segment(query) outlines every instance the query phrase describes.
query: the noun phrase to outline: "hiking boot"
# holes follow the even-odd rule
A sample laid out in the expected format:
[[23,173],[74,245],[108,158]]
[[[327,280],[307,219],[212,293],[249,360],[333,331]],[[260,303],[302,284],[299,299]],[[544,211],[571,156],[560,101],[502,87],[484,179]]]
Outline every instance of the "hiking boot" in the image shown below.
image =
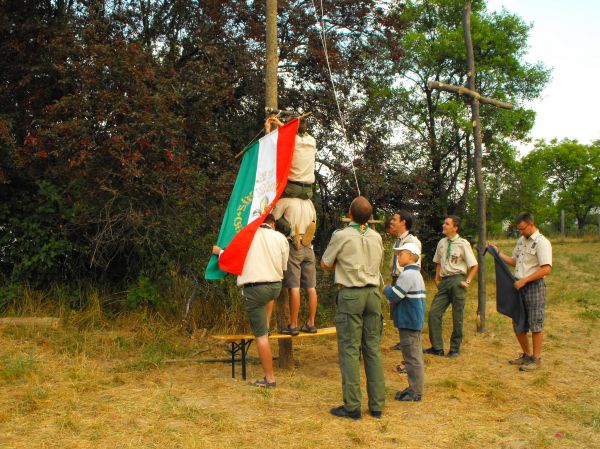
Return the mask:
[[460,355],[459,351],[450,350],[447,355],[448,358],[455,358],[459,356]]
[[303,246],[309,246],[314,238],[315,233],[316,229],[316,223],[313,221],[308,225],[302,238],[301,242]]
[[508,363],[512,365],[523,365],[530,362],[531,356],[528,355],[524,353],[521,353],[518,358],[510,360],[509,361]]
[[445,355],[443,349],[439,349],[439,350],[432,347],[424,350],[423,351],[424,354],[429,354],[439,356],[443,356]]
[[522,371],[534,371],[540,368],[541,366],[541,360],[542,359],[531,356],[533,357],[529,357],[529,359],[527,363],[522,364],[519,368]]
[[299,335],[300,331],[301,330],[297,327],[291,327],[289,324],[287,327],[281,330],[280,331],[281,334],[295,336]]
[[341,406],[330,409],[330,413],[335,416],[345,418],[349,418],[355,420],[357,420],[361,418],[361,410],[359,409],[352,411],[347,411],[343,405]]

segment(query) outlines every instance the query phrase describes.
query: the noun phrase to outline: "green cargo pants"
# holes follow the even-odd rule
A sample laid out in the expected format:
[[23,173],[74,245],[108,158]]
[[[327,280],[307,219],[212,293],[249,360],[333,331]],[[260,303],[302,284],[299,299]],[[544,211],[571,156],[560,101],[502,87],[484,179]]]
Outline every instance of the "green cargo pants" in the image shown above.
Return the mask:
[[338,345],[339,362],[342,378],[342,390],[345,409],[349,411],[360,410],[362,401],[359,360],[362,348],[367,384],[368,406],[371,411],[382,411],[385,401],[385,384],[380,345],[381,338],[383,333],[383,318],[381,310],[381,294],[377,287],[364,287],[362,288],[345,288],[339,291],[337,298],[337,305],[335,317]]
[[432,347],[437,350],[443,350],[444,346],[442,331],[442,318],[449,305],[452,304],[452,308],[453,330],[450,343],[450,350],[458,352],[460,351],[463,335],[463,326],[464,310],[466,299],[466,290],[460,283],[466,279],[465,275],[460,274],[451,276],[444,277],[438,287],[438,291],[435,296],[431,305],[429,312],[428,327],[429,325],[429,336]]

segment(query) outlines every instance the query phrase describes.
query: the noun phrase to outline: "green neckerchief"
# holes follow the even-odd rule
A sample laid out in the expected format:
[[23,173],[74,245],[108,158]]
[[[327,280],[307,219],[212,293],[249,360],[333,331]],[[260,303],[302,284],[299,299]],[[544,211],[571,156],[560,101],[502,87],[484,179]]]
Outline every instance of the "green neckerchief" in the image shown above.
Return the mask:
[[[451,256],[451,249],[453,241],[449,238],[446,239],[448,239],[448,243],[446,257],[446,261],[449,261]],[[456,236],[454,238],[455,240],[458,235],[457,233]]]
[[362,224],[362,225],[352,222],[349,225],[349,227],[351,227],[355,229],[360,232],[361,235],[364,235],[369,228],[369,227],[368,223]]

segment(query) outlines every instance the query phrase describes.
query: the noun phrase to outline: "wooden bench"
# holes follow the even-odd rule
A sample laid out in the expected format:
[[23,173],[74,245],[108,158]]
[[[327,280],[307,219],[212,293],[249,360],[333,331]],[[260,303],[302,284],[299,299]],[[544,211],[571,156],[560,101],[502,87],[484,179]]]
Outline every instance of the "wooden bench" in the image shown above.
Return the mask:
[[[231,354],[232,378],[235,378],[235,370],[236,354],[241,351],[242,379],[246,380],[247,351],[255,337],[250,334],[238,334],[236,335],[213,335],[212,338],[217,340],[224,341],[231,344],[231,349],[226,350]],[[310,337],[317,337],[331,335],[336,335],[336,327],[329,327],[327,328],[318,329],[317,333],[305,333],[301,332],[298,336],[293,336],[285,334],[275,333],[269,336],[269,339],[294,339]]]

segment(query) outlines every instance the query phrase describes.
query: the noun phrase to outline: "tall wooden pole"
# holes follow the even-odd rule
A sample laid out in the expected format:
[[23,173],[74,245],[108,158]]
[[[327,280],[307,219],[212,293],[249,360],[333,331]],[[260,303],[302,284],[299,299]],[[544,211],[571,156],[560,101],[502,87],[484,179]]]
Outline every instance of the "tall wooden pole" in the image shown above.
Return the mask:
[[278,86],[277,79],[278,57],[277,15],[277,0],[266,0],[266,57],[265,80],[266,89],[265,94],[265,108],[278,109]]
[[[278,80],[277,76],[278,64],[278,46],[277,23],[277,0],[266,0],[266,55],[265,78],[265,106],[267,109],[274,110],[278,109]],[[276,302],[276,317],[278,329],[281,329],[290,322],[289,300],[287,289],[283,288]],[[293,367],[293,347],[291,339],[278,339],[278,346],[279,350],[278,367],[285,369],[289,369]]]
[[[485,259],[484,252],[487,238],[486,223],[486,207],[485,186],[483,181],[482,168],[482,158],[481,127],[479,113],[479,99],[475,97],[471,97],[471,105],[474,147],[474,167],[475,179],[478,193],[477,198],[479,220],[477,249],[478,253],[478,308],[477,312],[478,316],[477,324],[479,332],[485,332],[486,285],[485,284]],[[471,13],[471,2],[467,2],[464,7],[463,20],[463,29],[467,52],[468,86],[471,91],[476,91],[475,78],[475,61],[471,35],[471,25],[470,21]]]

